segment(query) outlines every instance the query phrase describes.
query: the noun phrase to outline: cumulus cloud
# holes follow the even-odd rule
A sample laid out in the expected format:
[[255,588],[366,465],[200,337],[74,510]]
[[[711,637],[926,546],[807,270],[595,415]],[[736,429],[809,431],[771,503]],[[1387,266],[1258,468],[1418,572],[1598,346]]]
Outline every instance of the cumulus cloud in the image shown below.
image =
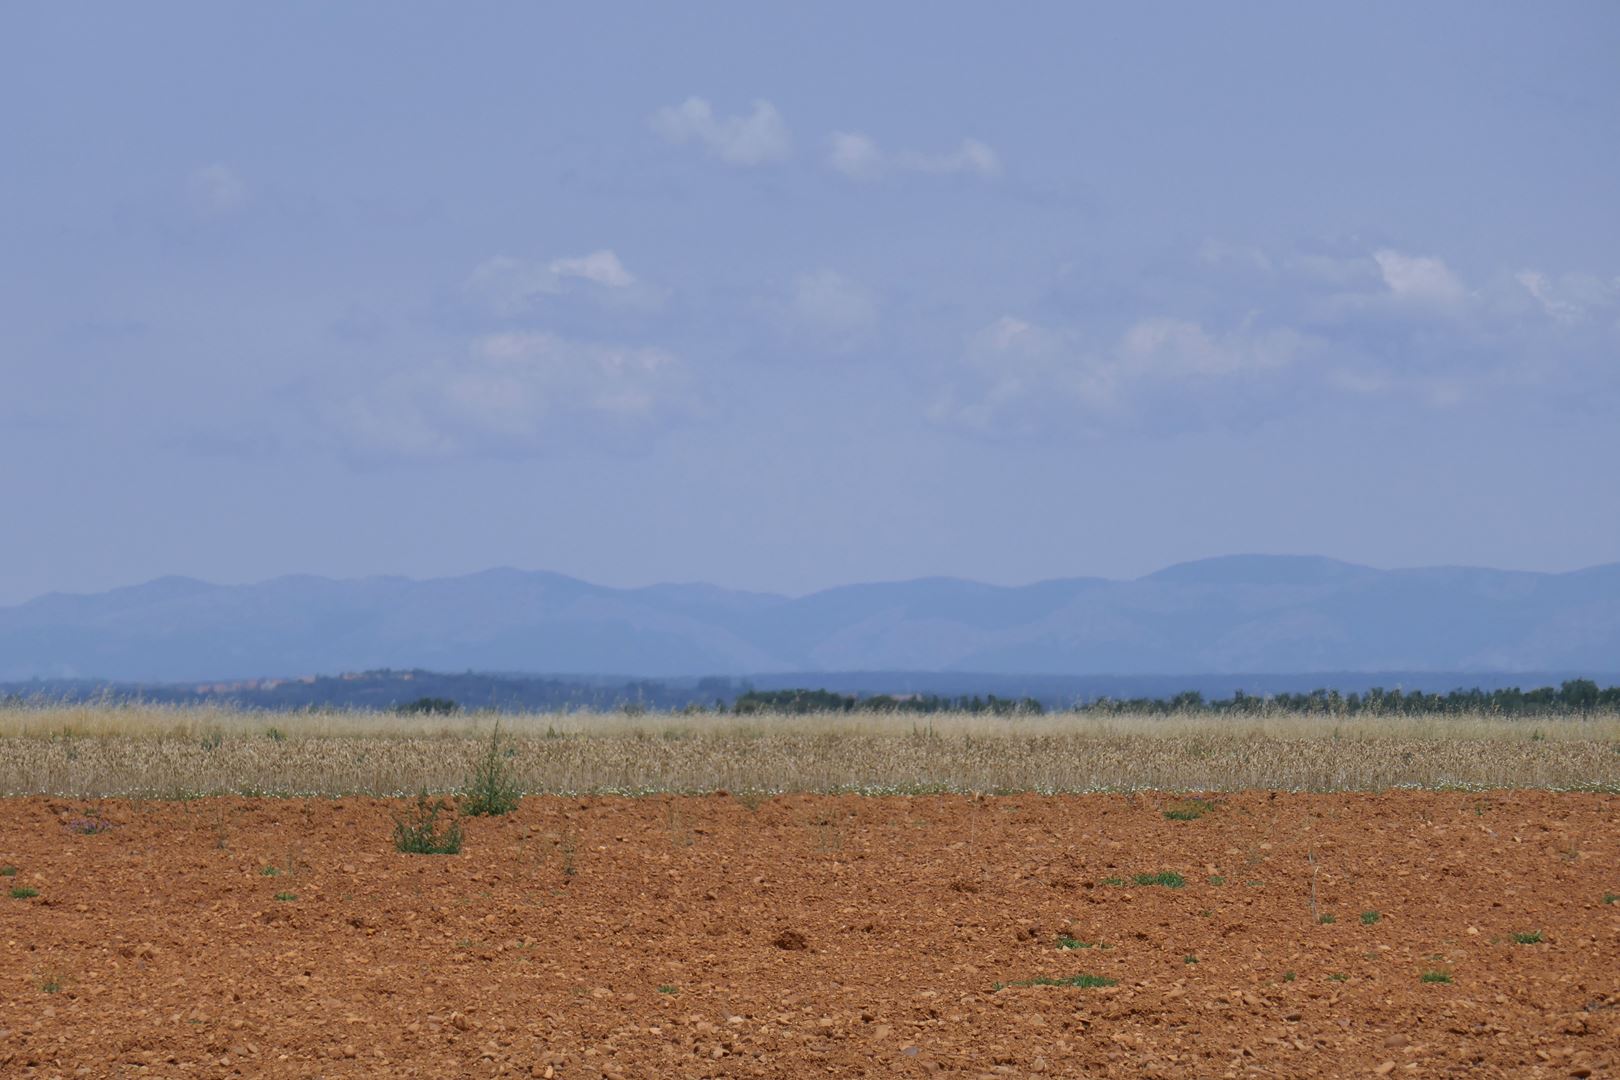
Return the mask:
[[1589,275],[1565,275],[1555,280],[1547,274],[1533,270],[1524,270],[1515,275],[1515,280],[1534,301],[1544,314],[1560,323],[1574,323],[1593,314],[1620,307],[1620,277],[1608,281]]
[[1133,313],[1129,292],[1119,293],[1116,313],[1082,305],[1090,319],[1002,317],[969,337],[929,412],[938,421],[988,433],[1187,428],[1253,423],[1306,410],[1367,407],[1470,408],[1501,397],[1523,405],[1537,400],[1587,406],[1620,399],[1620,279],[1525,270],[1469,281],[1441,256],[1388,247],[1300,255],[1205,243],[1174,274],[1191,274],[1198,286],[1182,292],[1188,310],[1176,311],[1161,286],[1140,293],[1142,313]]
[[1137,320],[1111,341],[1093,342],[1077,331],[1044,326],[1006,315],[972,336],[964,353],[960,379],[949,386],[930,410],[933,419],[982,431],[1025,430],[1055,422],[1090,430],[1136,422],[1152,412],[1227,410],[1235,399],[1301,360],[1311,351],[1312,342],[1291,330],[1239,328],[1219,334],[1192,320],[1158,317]]
[[869,289],[834,271],[825,269],[798,276],[793,283],[787,310],[795,323],[830,336],[847,339],[871,328],[877,322],[878,308],[877,299]]
[[1208,237],[1198,249],[1197,258],[1204,264],[1216,267],[1227,267],[1260,273],[1269,273],[1275,268],[1272,259],[1263,251],[1254,247],[1233,245]]
[[738,166],[758,166],[780,161],[790,156],[792,149],[791,136],[780,114],[772,104],[764,100],[755,100],[750,113],[717,118],[709,101],[699,97],[691,97],[679,105],[661,108],[649,118],[653,131],[672,144],[699,143],[724,162]]
[[1455,307],[1466,299],[1467,291],[1441,258],[1414,256],[1391,249],[1381,249],[1373,255],[1385,286],[1399,301],[1438,307]]
[[994,150],[976,139],[967,138],[953,151],[937,154],[925,154],[907,150],[886,152],[869,136],[856,132],[835,132],[829,139],[827,165],[852,180],[870,181],[901,173],[946,174],[970,174],[988,178],[1001,174],[1000,160]]
[[676,356],[660,348],[575,341],[545,332],[494,334],[479,339],[460,357],[391,375],[352,397],[332,417],[361,451],[388,456],[428,457],[483,453],[524,454],[543,452],[564,437],[613,436],[644,429],[695,409],[688,370]]
[[514,315],[528,309],[539,299],[583,288],[599,298],[643,305],[657,301],[659,292],[641,282],[627,269],[612,250],[604,249],[581,256],[556,258],[549,260],[525,260],[502,255],[487,260],[474,269],[464,286],[468,292],[480,298],[499,315]]
[[214,163],[196,169],[187,177],[186,190],[193,209],[200,215],[206,217],[225,216],[243,208],[251,198],[249,188],[241,176],[226,164]]

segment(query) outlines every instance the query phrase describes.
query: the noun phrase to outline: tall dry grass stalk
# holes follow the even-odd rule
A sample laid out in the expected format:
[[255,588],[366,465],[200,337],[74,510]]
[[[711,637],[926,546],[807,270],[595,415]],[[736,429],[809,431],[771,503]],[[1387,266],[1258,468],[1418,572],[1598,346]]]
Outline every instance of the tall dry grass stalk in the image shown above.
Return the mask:
[[[1393,787],[1534,788],[1620,791],[1620,714],[1510,720],[1486,715],[1349,717],[1275,711],[1251,716],[1222,716],[1194,711],[1167,715],[1063,713],[1018,718],[953,713],[922,716],[888,713],[737,717],[721,714],[534,714],[498,717],[511,742],[513,772],[526,793],[761,791],[963,792],[1212,791],[1260,788],[1319,791],[1380,790]],[[89,706],[0,709],[0,795],[185,797],[219,793],[285,795],[394,794],[456,791],[486,748],[496,716],[420,717],[345,711],[270,713],[213,707]]]

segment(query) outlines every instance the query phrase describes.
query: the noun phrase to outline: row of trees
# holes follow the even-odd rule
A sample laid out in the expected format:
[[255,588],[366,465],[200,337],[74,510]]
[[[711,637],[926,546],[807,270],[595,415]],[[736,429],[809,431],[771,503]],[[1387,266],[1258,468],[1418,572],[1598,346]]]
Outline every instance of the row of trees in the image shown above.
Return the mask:
[[[1228,699],[1207,699],[1199,691],[1186,691],[1167,698],[1100,699],[1074,706],[1080,712],[1164,714],[1191,711],[1239,714],[1286,711],[1340,715],[1487,714],[1518,716],[1620,711],[1620,686],[1603,688],[1589,678],[1564,681],[1559,687],[1454,690],[1446,693],[1374,688],[1362,693],[1327,689],[1259,696],[1237,691]],[[1043,704],[1032,698],[921,695],[861,697],[822,690],[794,689],[770,691],[749,691],[736,698],[732,711],[738,714],[777,713],[796,714],[850,712],[858,709],[911,713],[967,712],[1001,715],[1042,714]]]
[[995,695],[950,697],[934,695],[878,695],[865,698],[822,690],[794,689],[770,691],[749,691],[738,696],[733,705],[733,712],[740,715],[763,713],[789,713],[793,714],[851,712],[855,709],[924,714],[947,712],[987,713],[997,715],[1038,714],[1045,712],[1042,704],[1034,698],[1003,698]]
[[1348,715],[1480,713],[1514,716],[1620,711],[1620,685],[1603,688],[1589,678],[1564,681],[1560,686],[1524,690],[1516,687],[1494,690],[1458,689],[1445,693],[1376,688],[1360,693],[1341,694],[1338,690],[1319,689],[1304,693],[1280,693],[1263,697],[1237,692],[1229,699],[1206,700],[1200,692],[1188,691],[1170,698],[1104,699],[1080,707],[1084,710],[1163,713],[1192,710],[1203,710],[1244,714],[1278,710]]

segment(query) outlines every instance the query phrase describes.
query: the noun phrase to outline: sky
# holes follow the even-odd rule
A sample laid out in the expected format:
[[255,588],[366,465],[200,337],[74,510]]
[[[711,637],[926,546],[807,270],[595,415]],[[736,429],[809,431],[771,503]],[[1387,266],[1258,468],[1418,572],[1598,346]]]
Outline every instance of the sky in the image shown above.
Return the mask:
[[1620,4],[1039,4],[6,4],[0,58],[0,605],[53,591],[96,591],[172,573],[238,583],[288,574],[441,576],[501,566],[554,570],[612,586],[687,580],[797,594],[839,583],[943,575],[1010,584],[1067,576],[1133,577],[1179,561],[1235,552],[1317,553],[1378,566],[1460,564],[1561,571],[1620,559]]

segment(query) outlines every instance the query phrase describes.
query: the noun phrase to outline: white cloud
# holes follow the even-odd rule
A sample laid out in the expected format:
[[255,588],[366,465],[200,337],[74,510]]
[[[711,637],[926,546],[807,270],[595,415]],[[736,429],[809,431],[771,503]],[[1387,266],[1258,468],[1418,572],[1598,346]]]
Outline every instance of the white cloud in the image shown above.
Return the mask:
[[1133,378],[1153,377],[1169,380],[1195,376],[1218,377],[1265,373],[1286,368],[1300,352],[1304,339],[1289,330],[1274,330],[1256,333],[1245,329],[1215,338],[1197,322],[1182,319],[1152,318],[1137,322],[1125,333],[1115,357],[1127,375]]
[[788,308],[795,322],[829,335],[848,337],[869,329],[877,321],[877,301],[871,290],[830,269],[798,276],[794,282]]
[[1273,270],[1273,262],[1265,252],[1257,248],[1227,244],[1209,237],[1203,242],[1197,253],[1198,260],[1209,266],[1228,266],[1267,274]]
[[848,178],[865,181],[877,180],[886,175],[903,173],[946,174],[966,173],[988,178],[1000,175],[1001,165],[995,150],[975,139],[964,139],[956,150],[940,154],[924,154],[912,151],[884,152],[871,137],[855,132],[834,132],[830,138],[827,160],[829,166]]
[[186,184],[187,194],[195,211],[205,217],[224,216],[243,208],[249,200],[250,194],[247,184],[234,170],[222,163],[214,163],[197,169],[188,176]]
[[1542,272],[1526,270],[1515,275],[1515,280],[1535,301],[1546,315],[1561,323],[1575,322],[1595,312],[1620,306],[1620,277],[1607,281],[1590,275],[1570,274],[1554,280]]
[[1009,316],[998,320],[971,337],[963,360],[966,382],[952,385],[930,411],[934,419],[986,431],[1027,428],[1054,421],[1090,428],[1133,422],[1145,412],[1217,403],[1220,394],[1240,393],[1284,371],[1312,349],[1312,341],[1291,331],[1240,329],[1215,334],[1193,320],[1153,317],[1134,322],[1114,341],[1096,346],[1075,332],[1045,327]]
[[480,338],[459,358],[392,375],[350,399],[333,418],[357,445],[367,452],[413,457],[447,456],[462,453],[537,453],[561,439],[626,433],[694,410],[688,370],[673,354],[658,348],[574,341],[546,332],[496,334]]
[[611,250],[604,249],[582,256],[557,258],[547,261],[522,260],[503,255],[488,259],[475,268],[465,285],[467,291],[480,297],[500,315],[513,315],[527,309],[541,297],[566,293],[577,287],[583,287],[599,295],[612,295],[619,299],[645,304],[657,300],[658,292],[642,285]]
[[737,166],[757,166],[786,159],[791,154],[792,144],[790,134],[779,112],[768,101],[755,100],[750,114],[717,118],[709,101],[692,96],[680,105],[661,108],[650,117],[651,127],[666,141],[677,144],[696,142],[703,144],[722,161]]
[[568,258],[560,258],[552,261],[549,266],[550,271],[561,279],[578,278],[611,288],[625,288],[635,283],[636,278],[626,270],[612,250],[601,250],[585,256]]
[[882,175],[885,163],[883,155],[873,140],[859,133],[836,132],[831,136],[828,162],[831,167],[848,177],[856,179],[875,179]]
[[1462,284],[1441,259],[1433,257],[1411,256],[1391,249],[1383,249],[1374,253],[1373,257],[1377,264],[1385,286],[1399,300],[1425,306],[1448,307],[1456,306],[1466,299],[1467,293]]

